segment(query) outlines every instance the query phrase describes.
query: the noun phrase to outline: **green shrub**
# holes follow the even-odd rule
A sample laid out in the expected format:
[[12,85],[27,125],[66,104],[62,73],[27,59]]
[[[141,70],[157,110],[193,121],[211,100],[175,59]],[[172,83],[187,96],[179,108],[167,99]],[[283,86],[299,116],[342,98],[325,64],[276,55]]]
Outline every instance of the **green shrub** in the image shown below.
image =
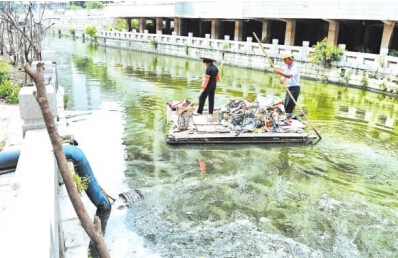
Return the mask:
[[86,28],[84,32],[84,34],[88,35],[92,40],[96,41],[98,37],[97,34],[97,30],[95,26],[90,26],[86,27]]
[[20,87],[17,85],[13,84],[8,80],[4,80],[0,85],[0,98],[2,98],[6,100],[6,102],[13,104],[18,103],[19,101],[18,94],[19,96]]
[[371,52],[370,49],[363,45],[358,45],[354,47],[354,51],[356,52],[369,53]]
[[104,7],[104,3],[101,1],[84,1],[84,6],[88,9],[102,9]]
[[68,108],[69,106],[70,100],[70,96],[66,94],[65,93],[63,98],[64,100],[64,108]]
[[266,36],[261,39],[261,43],[270,43],[271,39],[271,35],[268,35]]
[[388,55],[391,56],[398,57],[398,50],[394,49],[391,49]]
[[126,28],[126,21],[123,19],[118,19],[118,22],[114,27],[116,30],[121,31]]
[[103,28],[108,31],[110,31],[112,28],[112,26],[110,25],[103,25]]
[[73,36],[75,36],[76,32],[76,30],[74,29],[69,29],[68,32]]
[[88,187],[88,185],[90,181],[90,177],[81,177],[78,175],[74,173],[72,173],[72,178],[73,180],[76,184],[77,190],[79,194],[80,195],[82,191],[85,191]]
[[185,54],[188,55],[189,53],[189,48],[188,44],[185,44],[184,51],[185,49]]
[[131,29],[138,29],[139,27],[139,22],[136,20],[131,20]]
[[363,75],[360,84],[361,82],[361,85],[365,87],[368,86],[369,82],[368,81],[368,77],[367,73],[364,73]]
[[154,46],[155,49],[157,49],[158,43],[159,42],[155,39],[153,39],[150,41],[150,45]]
[[340,61],[341,58],[344,52],[345,51],[341,48],[332,44],[328,44],[327,42],[327,38],[324,38],[324,39],[313,46],[314,50],[314,52],[309,54],[308,57],[309,57],[311,62],[313,63],[317,63],[324,60],[328,59],[332,61]]
[[10,65],[8,63],[4,62],[0,62],[0,83],[1,85],[4,81],[9,79],[8,74],[11,69]]
[[18,103],[18,97],[20,89],[21,88],[17,85],[11,83],[8,74],[11,69],[11,67],[8,63],[4,62],[0,62],[0,98],[4,99],[9,103],[14,103],[12,104]]

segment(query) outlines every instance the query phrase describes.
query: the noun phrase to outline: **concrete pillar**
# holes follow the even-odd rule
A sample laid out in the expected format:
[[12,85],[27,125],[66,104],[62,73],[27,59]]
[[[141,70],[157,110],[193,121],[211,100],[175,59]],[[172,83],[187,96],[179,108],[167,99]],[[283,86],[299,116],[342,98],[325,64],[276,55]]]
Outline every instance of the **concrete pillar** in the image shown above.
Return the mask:
[[[26,86],[21,88],[19,95],[20,116],[22,120],[24,120],[22,127],[23,135],[25,135],[26,131],[29,130],[41,129],[46,128],[41,111],[40,107],[35,98],[33,94],[36,90],[36,86]],[[47,84],[46,86],[47,96],[53,117],[57,120],[57,101],[56,97],[58,85],[56,66],[51,60],[55,55],[55,51],[43,51],[44,73],[44,80]],[[38,62],[36,61],[32,63],[32,67],[36,67]]]
[[131,18],[125,18],[126,23],[125,28],[127,32],[130,32],[131,30]]
[[296,24],[296,20],[286,20],[286,24],[285,39],[284,45],[292,46],[294,45],[295,37]]
[[239,20],[235,21],[235,28],[234,37],[234,41],[242,41],[243,37],[243,20]]
[[389,49],[392,36],[394,30],[395,22],[389,21],[383,21],[384,25],[383,33],[381,42],[380,51],[382,51],[382,49]]
[[146,29],[146,18],[140,18],[139,21],[139,31],[140,33],[144,33],[144,32]]
[[335,20],[327,20],[329,23],[328,38],[328,42],[326,43],[330,44],[337,45],[338,40],[339,28],[340,22]]
[[261,40],[268,36],[268,32],[270,28],[270,23],[267,21],[263,21],[262,24],[262,33],[261,37],[260,41]]
[[177,36],[180,36],[187,35],[187,31],[186,22],[181,18],[175,18],[174,21],[174,31],[175,31]]
[[214,39],[219,39],[220,31],[220,20],[216,19],[213,19],[211,23],[211,38]]
[[181,18],[174,18],[174,29],[175,35],[180,36],[181,36]]
[[156,31],[163,31],[163,18],[156,18]]
[[[22,120],[24,120],[22,127],[23,135],[25,135],[26,131],[29,130],[43,129],[46,128],[41,111],[40,107],[35,98],[32,92],[36,91],[36,87],[29,86],[25,86],[20,89],[19,96],[20,116]],[[56,93],[53,85],[46,85],[47,96],[52,114],[55,120],[57,118],[57,114]]]

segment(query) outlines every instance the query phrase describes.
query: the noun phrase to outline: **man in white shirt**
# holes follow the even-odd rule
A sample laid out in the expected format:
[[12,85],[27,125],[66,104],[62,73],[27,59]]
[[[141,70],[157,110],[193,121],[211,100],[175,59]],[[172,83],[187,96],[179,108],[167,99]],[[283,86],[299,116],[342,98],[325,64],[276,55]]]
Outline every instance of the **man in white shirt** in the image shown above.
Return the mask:
[[[298,99],[300,91],[300,74],[299,70],[297,66],[294,62],[294,58],[292,52],[287,52],[282,55],[283,62],[287,65],[283,72],[281,70],[275,69],[274,70],[275,73],[281,75],[280,81],[283,85],[285,82],[288,89],[294,98],[295,101]],[[295,103],[291,98],[287,91],[286,91],[284,106],[286,113],[286,119],[285,123],[290,126],[294,107],[295,109]]]

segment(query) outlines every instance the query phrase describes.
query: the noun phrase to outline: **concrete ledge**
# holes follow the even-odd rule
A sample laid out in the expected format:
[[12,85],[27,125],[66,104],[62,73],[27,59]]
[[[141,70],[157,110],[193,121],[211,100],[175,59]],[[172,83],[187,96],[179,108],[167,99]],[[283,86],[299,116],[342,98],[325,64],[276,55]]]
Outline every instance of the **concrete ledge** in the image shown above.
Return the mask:
[[0,241],[2,248],[0,248],[0,257],[59,257],[59,247],[58,243],[59,235],[58,226],[59,210],[57,196],[57,190],[58,182],[57,177],[58,173],[54,173],[57,169],[50,141],[46,129],[40,130],[26,131],[25,139],[21,147],[21,152],[18,164],[11,187],[12,191],[12,199],[9,204],[1,215],[0,222]]
[[[27,130],[32,130],[45,128],[45,124],[42,115],[41,110],[33,94],[34,91],[36,91],[36,87],[32,86],[25,86],[27,87],[22,87],[19,93],[20,111],[20,115],[24,122],[22,127],[24,136]],[[52,85],[46,86],[47,96],[53,117],[56,118],[57,116],[56,93]]]

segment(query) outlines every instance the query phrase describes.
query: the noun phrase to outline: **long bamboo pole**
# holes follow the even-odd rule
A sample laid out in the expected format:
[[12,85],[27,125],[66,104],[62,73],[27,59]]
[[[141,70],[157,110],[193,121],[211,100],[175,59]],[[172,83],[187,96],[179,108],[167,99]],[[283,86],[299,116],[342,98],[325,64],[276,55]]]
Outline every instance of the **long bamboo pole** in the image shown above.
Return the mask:
[[[282,83],[287,93],[288,93],[295,104],[300,110],[318,136],[321,140],[322,138],[320,134],[316,128],[314,126],[308,117],[302,109],[297,103],[285,83]],[[263,47],[255,32],[253,32],[253,34],[260,46],[269,62],[270,62],[272,68],[275,69],[274,65],[272,61],[269,57],[267,53]],[[278,77],[281,78],[281,77],[278,73]]]

